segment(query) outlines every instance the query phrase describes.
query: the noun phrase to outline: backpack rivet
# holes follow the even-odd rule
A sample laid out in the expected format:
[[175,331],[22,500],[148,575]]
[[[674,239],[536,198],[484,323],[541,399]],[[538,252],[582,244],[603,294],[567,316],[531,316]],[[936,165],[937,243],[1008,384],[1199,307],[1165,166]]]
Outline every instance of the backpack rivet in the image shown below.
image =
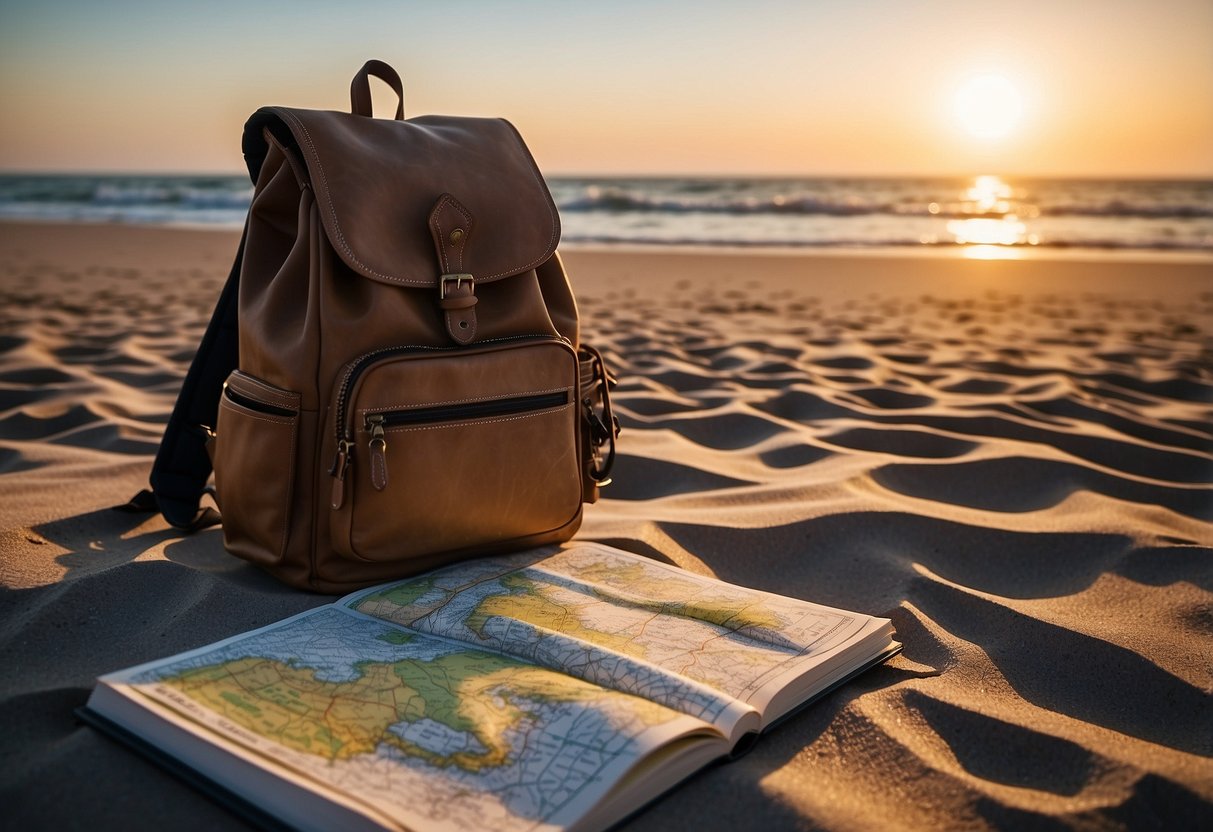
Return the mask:
[[449,240],[451,244],[458,244],[464,236],[464,230],[461,228],[454,228],[449,235]]

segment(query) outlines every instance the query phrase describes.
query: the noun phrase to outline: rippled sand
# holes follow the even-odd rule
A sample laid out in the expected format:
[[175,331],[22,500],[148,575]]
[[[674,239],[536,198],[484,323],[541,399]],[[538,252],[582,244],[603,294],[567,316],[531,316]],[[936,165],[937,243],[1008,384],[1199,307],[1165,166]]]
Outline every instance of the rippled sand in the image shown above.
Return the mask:
[[[582,535],[745,585],[893,618],[906,652],[778,728],[742,760],[705,771],[630,820],[631,829],[868,828],[1192,828],[1213,821],[1213,265],[1080,262],[987,263],[929,259],[577,252],[565,255],[577,283],[588,338],[604,348],[623,380],[614,400],[625,428],[614,483],[588,512]],[[72,720],[97,675],[222,638],[329,600],[289,590],[225,553],[217,529],[182,539],[159,522],[108,511],[143,485],[159,433],[236,246],[233,234],[123,228],[0,225],[0,652],[0,798],[15,817],[47,824],[211,829],[240,823],[195,791]]]

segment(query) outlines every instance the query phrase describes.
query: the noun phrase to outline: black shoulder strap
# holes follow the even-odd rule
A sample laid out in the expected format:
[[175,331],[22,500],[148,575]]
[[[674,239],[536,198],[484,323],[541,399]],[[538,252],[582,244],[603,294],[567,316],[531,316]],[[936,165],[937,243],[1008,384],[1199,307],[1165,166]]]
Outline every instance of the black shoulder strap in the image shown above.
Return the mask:
[[212,467],[206,446],[216,422],[222,387],[229,373],[238,366],[238,308],[239,280],[247,234],[246,224],[233,265],[201,342],[185,378],[162,439],[150,476],[151,491],[138,494],[129,503],[115,508],[127,511],[159,511],[171,525],[189,532],[219,523],[219,514],[212,509],[199,507]]

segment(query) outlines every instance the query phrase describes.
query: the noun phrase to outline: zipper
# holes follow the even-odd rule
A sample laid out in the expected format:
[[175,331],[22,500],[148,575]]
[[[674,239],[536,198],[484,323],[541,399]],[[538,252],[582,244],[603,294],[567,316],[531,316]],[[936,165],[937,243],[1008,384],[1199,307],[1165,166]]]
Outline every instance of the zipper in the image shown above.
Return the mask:
[[[347,364],[339,385],[336,402],[334,424],[338,450],[328,473],[334,478],[331,502],[332,509],[340,509],[344,502],[345,490],[344,484],[348,469],[353,459],[353,421],[348,419],[349,399],[354,386],[358,379],[371,365],[380,361],[403,356],[466,351],[469,347],[457,346],[432,346],[403,345],[383,348],[366,353]],[[559,336],[531,335],[505,337],[477,342],[474,347],[513,341],[531,341],[537,343],[563,343],[571,348],[569,339]],[[381,464],[383,482],[386,487],[386,442],[379,449],[379,457],[372,457],[372,477],[376,463]]]
[[515,414],[532,410],[539,410],[562,406],[568,403],[569,397],[567,390],[551,393],[537,394],[453,405],[435,406],[376,414],[366,417],[367,430],[376,431],[381,439],[383,427],[457,421]]
[[267,414],[288,417],[293,417],[296,413],[291,410],[262,402],[234,391],[231,387],[225,385],[223,391],[226,398],[235,403],[248,409]]
[[[338,389],[335,424],[336,438],[339,442],[343,439],[353,441],[353,425],[347,423],[348,399],[354,385],[362,373],[373,363],[390,358],[413,354],[420,354],[465,351],[470,348],[459,346],[421,346],[410,345],[383,348],[364,354],[348,364]],[[559,336],[528,335],[524,336],[513,336],[477,342],[474,347],[496,343],[523,340],[534,341],[538,343],[549,342],[570,345],[568,339]]]
[[567,405],[570,399],[568,391],[560,391],[453,405],[434,406],[401,411],[367,414],[363,424],[370,437],[368,444],[371,482],[376,490],[383,491],[388,485],[388,470],[386,460],[387,446],[385,428],[407,425],[438,424],[540,411]]

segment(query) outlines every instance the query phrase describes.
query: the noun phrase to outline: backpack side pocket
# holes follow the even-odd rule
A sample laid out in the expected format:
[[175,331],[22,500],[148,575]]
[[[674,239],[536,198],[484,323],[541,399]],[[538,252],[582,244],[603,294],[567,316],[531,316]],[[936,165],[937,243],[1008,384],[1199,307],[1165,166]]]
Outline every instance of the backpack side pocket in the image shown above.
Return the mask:
[[286,549],[295,476],[300,409],[300,395],[274,387],[237,369],[228,377],[220,402],[214,449],[214,465],[217,499],[222,515],[225,546],[231,552],[247,560],[266,565],[278,563]]

